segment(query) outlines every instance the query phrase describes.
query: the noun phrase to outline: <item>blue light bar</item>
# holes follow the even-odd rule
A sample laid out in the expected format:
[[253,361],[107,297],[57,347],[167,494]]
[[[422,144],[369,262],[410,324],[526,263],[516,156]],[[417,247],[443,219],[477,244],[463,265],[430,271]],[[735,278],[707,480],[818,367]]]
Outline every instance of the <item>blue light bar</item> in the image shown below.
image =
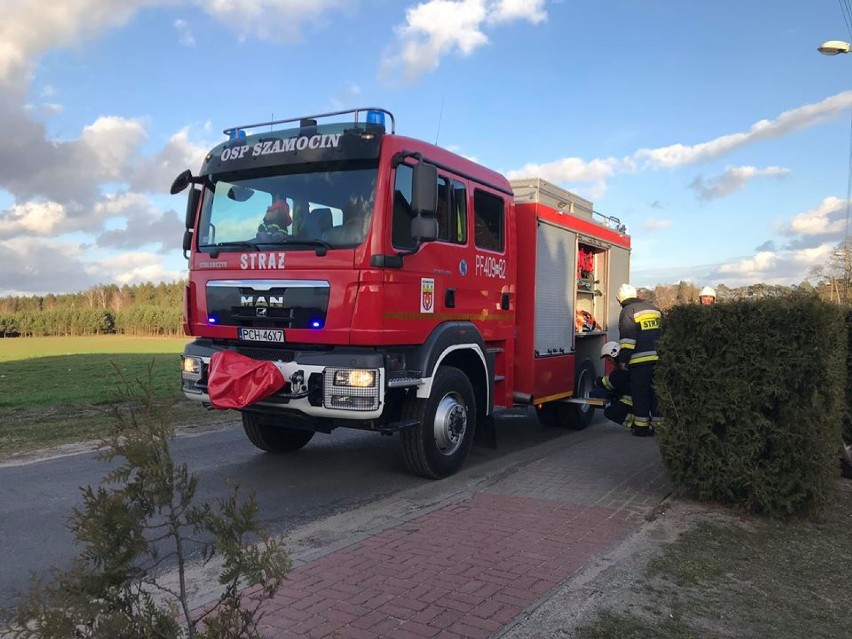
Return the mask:
[[374,110],[368,110],[366,116],[366,123],[369,125],[377,125],[383,128],[385,127],[385,115],[382,111]]
[[246,139],[246,132],[241,129],[231,129],[229,132],[229,140],[240,139]]

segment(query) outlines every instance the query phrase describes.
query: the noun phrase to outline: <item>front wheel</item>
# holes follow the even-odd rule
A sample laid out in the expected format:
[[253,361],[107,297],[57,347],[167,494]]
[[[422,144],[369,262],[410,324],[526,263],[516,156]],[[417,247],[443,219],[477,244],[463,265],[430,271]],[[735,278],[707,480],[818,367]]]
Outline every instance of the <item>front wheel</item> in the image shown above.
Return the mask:
[[476,409],[473,388],[467,376],[456,367],[442,366],[436,371],[430,396],[426,399],[419,399],[413,396],[406,399],[403,409],[403,417],[416,420],[420,423],[401,432],[402,449],[405,462],[411,472],[424,477],[436,479],[446,477],[457,471],[468,454],[473,441],[476,424]]
[[254,413],[242,412],[242,419],[243,428],[251,443],[261,450],[272,453],[282,453],[293,452],[302,448],[312,439],[315,433],[312,431],[296,429],[276,425],[272,420]]

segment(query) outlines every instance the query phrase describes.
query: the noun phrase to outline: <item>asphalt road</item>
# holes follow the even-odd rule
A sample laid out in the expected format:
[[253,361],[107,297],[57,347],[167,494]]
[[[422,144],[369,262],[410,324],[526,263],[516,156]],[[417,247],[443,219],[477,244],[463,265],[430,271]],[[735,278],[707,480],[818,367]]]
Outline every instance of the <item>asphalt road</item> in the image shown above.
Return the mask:
[[[243,494],[254,493],[259,504],[261,520],[273,531],[278,533],[391,496],[400,491],[433,481],[409,475],[402,460],[398,438],[340,428],[329,435],[318,434],[303,450],[291,455],[270,455],[253,448],[236,422],[231,429],[180,438],[174,444],[175,459],[186,462],[200,480],[199,500],[212,500],[227,493],[227,483],[238,483]],[[79,487],[98,484],[108,468],[91,453],[0,468],[0,607],[14,603],[14,593],[28,589],[31,574],[46,576],[52,568],[64,568],[76,553],[73,537],[65,524],[74,506],[81,504]],[[506,413],[497,418],[498,450],[474,447],[464,467],[472,467],[563,436],[571,436],[569,432],[541,427],[532,411]]]

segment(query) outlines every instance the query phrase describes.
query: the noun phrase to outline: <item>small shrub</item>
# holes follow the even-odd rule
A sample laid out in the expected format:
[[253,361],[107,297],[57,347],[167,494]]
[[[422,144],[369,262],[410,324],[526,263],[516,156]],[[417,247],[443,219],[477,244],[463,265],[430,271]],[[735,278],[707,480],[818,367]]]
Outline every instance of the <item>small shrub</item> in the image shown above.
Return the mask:
[[[197,478],[173,459],[170,444],[173,433],[168,417],[168,406],[157,405],[150,390],[152,370],[149,366],[149,380],[135,388],[133,383],[124,383],[125,400],[114,411],[115,429],[102,443],[100,459],[119,462],[98,487],[82,489],[83,505],[73,511],[68,523],[82,549],[68,571],[54,571],[49,579],[36,580],[23,605],[2,615],[10,636],[19,639],[145,639],[149,638],[230,639],[259,637],[260,605],[278,590],[291,565],[283,543],[259,527],[257,505],[253,498],[240,502],[236,486],[216,504],[195,504]],[[223,590],[218,600],[198,615],[191,611],[186,576],[191,553],[198,551],[206,562],[217,559],[222,565],[218,581]],[[166,578],[170,567],[177,570],[177,584]],[[136,400],[128,410],[129,400]]]

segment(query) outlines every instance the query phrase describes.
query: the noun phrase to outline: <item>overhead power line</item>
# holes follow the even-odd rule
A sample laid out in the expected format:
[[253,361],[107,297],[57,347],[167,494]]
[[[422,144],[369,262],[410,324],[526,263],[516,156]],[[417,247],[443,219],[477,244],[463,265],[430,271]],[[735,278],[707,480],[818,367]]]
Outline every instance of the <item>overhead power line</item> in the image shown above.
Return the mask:
[[852,4],[850,4],[850,0],[838,0],[843,14],[844,19],[849,35],[852,36]]

